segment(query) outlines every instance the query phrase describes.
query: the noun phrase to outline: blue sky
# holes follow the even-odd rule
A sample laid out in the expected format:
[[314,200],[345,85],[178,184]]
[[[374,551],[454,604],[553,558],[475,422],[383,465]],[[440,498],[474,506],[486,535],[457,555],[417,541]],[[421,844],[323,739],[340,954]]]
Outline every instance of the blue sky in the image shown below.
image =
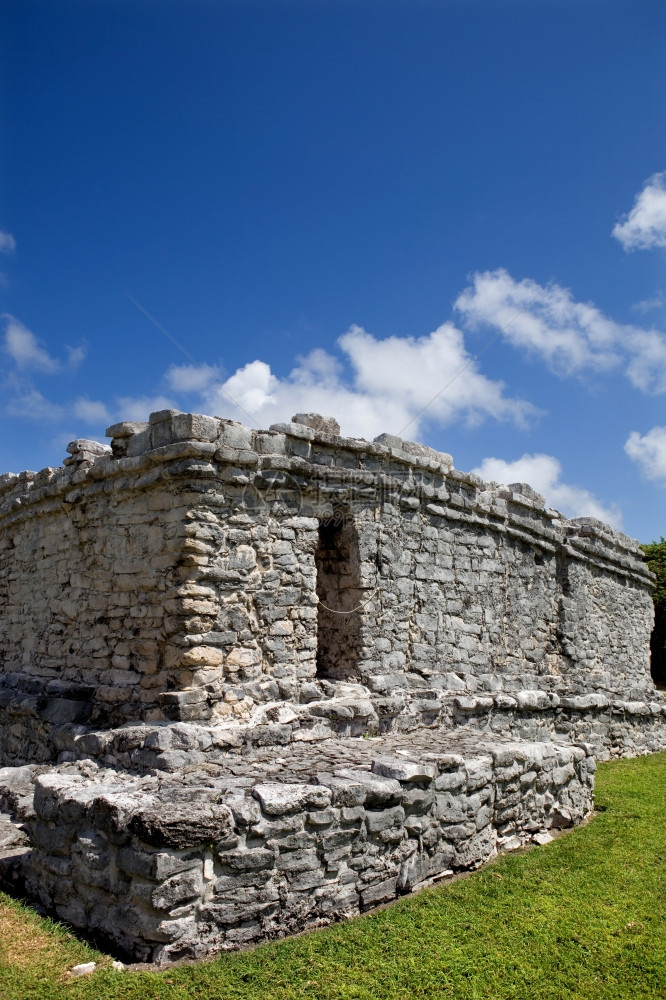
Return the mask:
[[[659,2],[340,0],[6,1],[0,11],[0,274],[0,470],[61,465],[67,442],[76,437],[102,439],[107,424],[168,405],[239,418],[229,394],[263,427],[305,408],[335,415],[346,433],[369,438],[388,430],[452,453],[456,466],[501,481],[529,481],[564,513],[602,516],[644,541],[666,533],[666,6]],[[182,345],[184,354],[132,304],[131,295]]]

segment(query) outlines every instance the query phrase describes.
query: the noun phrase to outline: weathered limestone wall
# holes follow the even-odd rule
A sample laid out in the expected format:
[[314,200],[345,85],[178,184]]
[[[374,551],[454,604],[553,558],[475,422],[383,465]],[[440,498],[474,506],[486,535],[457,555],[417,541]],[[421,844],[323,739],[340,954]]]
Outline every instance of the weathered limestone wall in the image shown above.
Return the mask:
[[346,708],[357,721],[355,732],[447,722],[455,696],[494,696],[535,689],[554,697],[600,693],[609,699],[648,702],[655,697],[649,671],[648,638],[652,623],[651,580],[635,542],[590,519],[565,520],[527,487],[499,488],[453,469],[449,456],[384,435],[372,444],[292,422],[260,433],[217,418],[163,411],[144,424],[115,425],[111,452],[91,442],[74,442],[66,468],[0,478],[0,649],[5,727],[0,748],[6,760],[17,760],[17,747],[53,747],[53,726],[189,719],[251,724],[263,705],[344,702],[346,681],[360,685],[355,700],[371,698],[371,712]]
[[[174,668],[180,648],[170,641],[179,624],[177,613],[191,497],[176,487],[169,492],[124,477],[73,484],[68,489],[56,472],[34,478],[31,492],[42,494],[33,504],[14,506],[13,490],[3,505],[3,527],[0,545],[0,649],[7,691],[16,690],[27,711],[32,707],[51,722],[121,723],[129,718],[151,718],[158,706],[158,693],[181,682]],[[56,482],[52,497],[49,480]]]
[[202,955],[329,922],[489,859],[498,850],[548,840],[547,830],[577,823],[591,810],[594,760],[666,748],[666,704],[649,677],[652,578],[634,541],[591,519],[565,520],[527,486],[499,487],[453,469],[450,456],[385,435],[373,442],[341,438],[333,421],[300,414],[299,420],[258,432],[219,418],[162,411],[145,423],[113,426],[111,449],[86,441],[73,442],[64,468],[0,477],[0,764],[0,790],[0,841],[19,850],[0,862],[42,907],[81,929],[98,931],[136,957],[162,960]]
[[[480,865],[501,850],[550,839],[548,831],[578,823],[591,811],[594,763],[586,746],[522,743],[494,739],[479,743],[462,732],[455,739],[422,734],[420,739],[334,741],[276,761],[274,752],[233,774],[215,771],[142,778],[100,768],[89,761],[67,765],[36,777],[34,810],[28,824],[33,849],[26,866],[26,889],[44,908],[76,927],[100,932],[136,958],[156,961],[205,955],[316,926],[363,911],[439,878]],[[0,771],[0,798],[20,798],[22,774]]]

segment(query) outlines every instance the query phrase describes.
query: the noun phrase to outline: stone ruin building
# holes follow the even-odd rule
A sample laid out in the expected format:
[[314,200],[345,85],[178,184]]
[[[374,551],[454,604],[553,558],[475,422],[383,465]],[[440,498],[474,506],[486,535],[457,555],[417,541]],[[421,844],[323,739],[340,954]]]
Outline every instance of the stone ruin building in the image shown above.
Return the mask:
[[451,456],[385,434],[371,442],[341,437],[336,421],[308,413],[258,432],[230,420],[166,410],[143,422],[110,427],[111,447],[80,439],[69,444],[64,467],[0,477],[0,791],[3,873],[43,910],[143,961],[201,956],[338,920],[485,861],[501,850],[551,839],[549,831],[578,823],[591,812],[595,760],[666,748],[666,704],[650,679],[651,580],[637,543],[592,518],[565,519],[527,485],[498,486],[453,468]]

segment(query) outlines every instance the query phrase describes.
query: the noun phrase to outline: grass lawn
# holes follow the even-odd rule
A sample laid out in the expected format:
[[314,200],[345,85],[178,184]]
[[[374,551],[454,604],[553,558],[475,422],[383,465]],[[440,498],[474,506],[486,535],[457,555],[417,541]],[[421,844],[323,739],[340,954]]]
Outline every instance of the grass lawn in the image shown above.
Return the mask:
[[[502,857],[470,877],[405,898],[382,911],[297,938],[158,973],[114,971],[108,958],[78,942],[66,929],[37,917],[28,909],[0,894],[0,997],[4,1000],[131,1000],[242,1000],[405,1000],[413,998],[450,998],[458,1000],[666,999],[666,753],[599,765],[596,800],[600,813],[591,823],[548,845]],[[65,971],[75,964],[93,960],[104,963],[94,974],[72,980]]]

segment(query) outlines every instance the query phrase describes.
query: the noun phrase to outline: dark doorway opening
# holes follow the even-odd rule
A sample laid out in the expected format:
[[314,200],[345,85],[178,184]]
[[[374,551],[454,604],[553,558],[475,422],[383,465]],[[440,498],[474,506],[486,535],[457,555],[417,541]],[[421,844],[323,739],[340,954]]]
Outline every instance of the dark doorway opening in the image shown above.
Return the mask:
[[657,613],[657,617],[650,641],[651,659],[651,672],[652,678],[656,686],[659,690],[666,691],[666,622],[662,616]]
[[346,518],[323,520],[319,528],[318,544],[315,555],[316,571],[316,591],[319,599],[318,612],[317,677],[333,680],[357,680],[360,645],[360,605],[362,597],[359,585],[360,572],[358,538],[354,523]]

